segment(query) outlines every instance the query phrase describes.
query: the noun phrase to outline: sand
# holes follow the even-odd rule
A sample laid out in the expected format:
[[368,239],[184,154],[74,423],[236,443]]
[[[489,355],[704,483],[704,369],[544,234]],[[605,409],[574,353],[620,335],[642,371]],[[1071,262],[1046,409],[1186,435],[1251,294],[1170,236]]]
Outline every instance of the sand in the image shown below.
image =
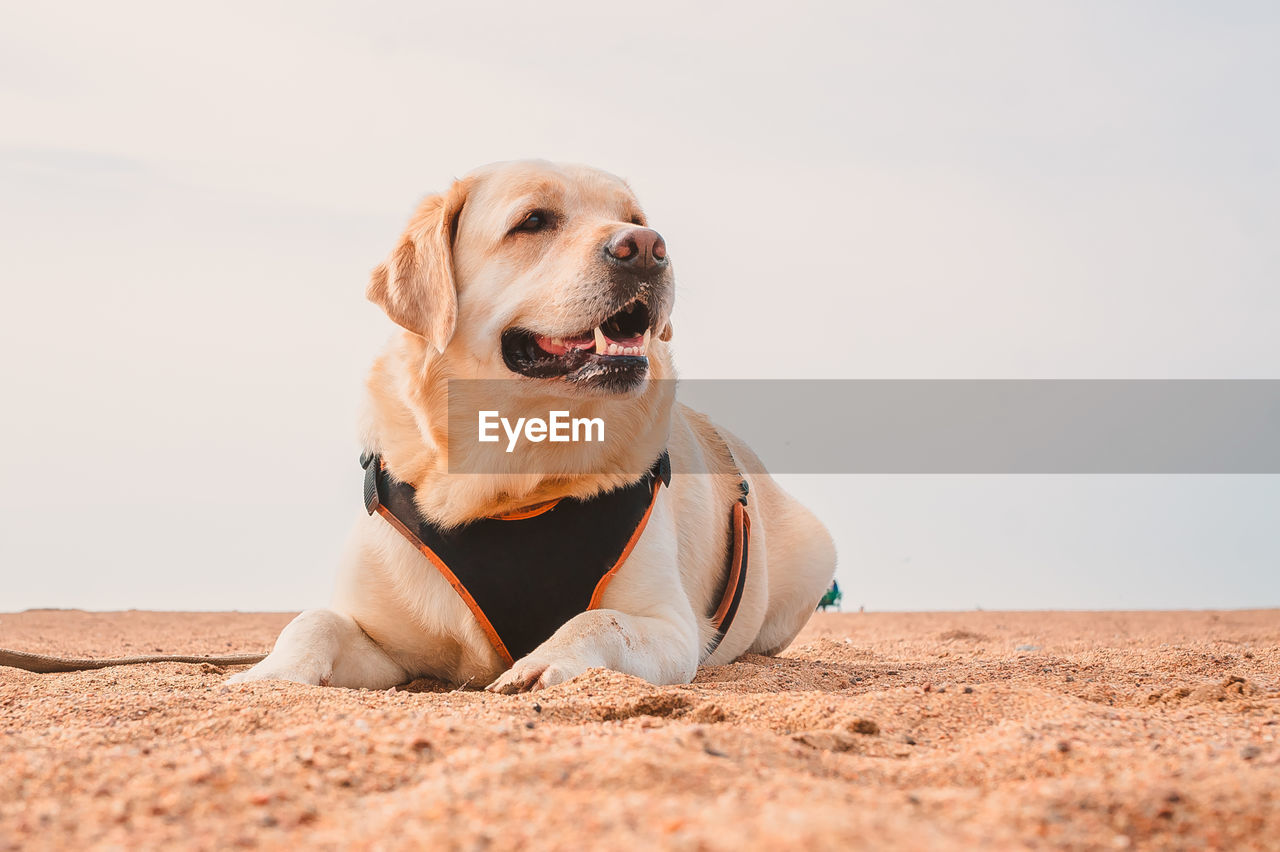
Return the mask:
[[[748,657],[732,665],[703,669],[692,685],[660,688],[621,674],[598,670],[536,695],[500,696],[423,681],[391,691],[362,691],[268,683],[225,688],[227,672],[211,665],[162,664],[47,676],[0,668],[0,849],[300,847],[325,848],[631,848],[720,849],[1280,848],[1280,611],[1189,613],[1045,613],[819,614],[781,658]],[[0,646],[50,654],[266,651],[290,614],[34,611],[0,616]]]

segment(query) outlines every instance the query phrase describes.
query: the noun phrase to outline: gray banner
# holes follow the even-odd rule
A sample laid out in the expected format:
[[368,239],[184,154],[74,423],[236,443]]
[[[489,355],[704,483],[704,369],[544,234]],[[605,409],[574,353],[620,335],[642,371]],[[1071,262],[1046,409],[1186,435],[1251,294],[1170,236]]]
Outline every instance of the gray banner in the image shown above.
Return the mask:
[[[1280,380],[764,380],[694,380],[676,382],[675,397],[748,443],[772,473],[1124,474],[1280,474]],[[604,443],[636,439],[635,419],[652,400],[667,397],[670,388],[652,387],[641,400],[585,401],[546,393],[533,402],[520,382],[451,381],[449,429],[451,472],[622,472],[602,469],[565,470],[566,447],[580,449],[602,431]],[[488,438],[481,443],[480,410],[490,402]],[[529,432],[529,419],[549,420],[543,439],[536,423]],[[503,404],[513,408],[507,424],[502,424]],[[607,458],[587,450],[575,458]],[[452,460],[466,457],[466,465],[455,467]],[[514,430],[521,415],[526,424]]]

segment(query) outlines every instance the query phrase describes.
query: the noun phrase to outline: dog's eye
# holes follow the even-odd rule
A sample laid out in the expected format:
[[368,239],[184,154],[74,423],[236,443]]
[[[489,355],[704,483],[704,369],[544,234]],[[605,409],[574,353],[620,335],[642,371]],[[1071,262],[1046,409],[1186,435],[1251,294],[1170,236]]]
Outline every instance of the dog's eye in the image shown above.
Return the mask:
[[630,223],[639,227],[644,227],[644,222],[642,218],[638,215],[631,216]]
[[535,210],[526,215],[524,219],[512,229],[512,233],[519,233],[517,232],[530,233],[537,232],[546,229],[550,224],[552,218],[550,214],[542,210]]

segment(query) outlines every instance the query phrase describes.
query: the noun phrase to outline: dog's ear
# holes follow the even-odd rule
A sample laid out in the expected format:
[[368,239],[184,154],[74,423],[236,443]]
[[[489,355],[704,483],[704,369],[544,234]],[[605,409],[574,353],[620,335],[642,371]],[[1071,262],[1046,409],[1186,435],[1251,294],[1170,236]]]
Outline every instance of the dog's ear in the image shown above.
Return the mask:
[[394,322],[423,337],[442,353],[454,334],[457,318],[457,295],[454,275],[453,246],[459,216],[466,200],[467,184],[456,180],[447,192],[427,197],[420,204],[396,247],[386,262],[374,269],[366,291],[367,298],[381,307]]
[[673,336],[673,330],[671,322],[668,320],[659,334],[659,339],[663,341],[670,341]]

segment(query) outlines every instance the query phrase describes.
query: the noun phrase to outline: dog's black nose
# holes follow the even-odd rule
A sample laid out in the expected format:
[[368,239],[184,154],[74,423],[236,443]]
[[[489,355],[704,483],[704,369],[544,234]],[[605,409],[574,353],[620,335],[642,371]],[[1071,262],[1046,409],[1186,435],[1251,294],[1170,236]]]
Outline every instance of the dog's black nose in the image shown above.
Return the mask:
[[642,272],[665,265],[667,252],[664,239],[656,231],[647,228],[635,227],[621,230],[613,235],[605,244],[605,254],[610,261],[624,268]]

